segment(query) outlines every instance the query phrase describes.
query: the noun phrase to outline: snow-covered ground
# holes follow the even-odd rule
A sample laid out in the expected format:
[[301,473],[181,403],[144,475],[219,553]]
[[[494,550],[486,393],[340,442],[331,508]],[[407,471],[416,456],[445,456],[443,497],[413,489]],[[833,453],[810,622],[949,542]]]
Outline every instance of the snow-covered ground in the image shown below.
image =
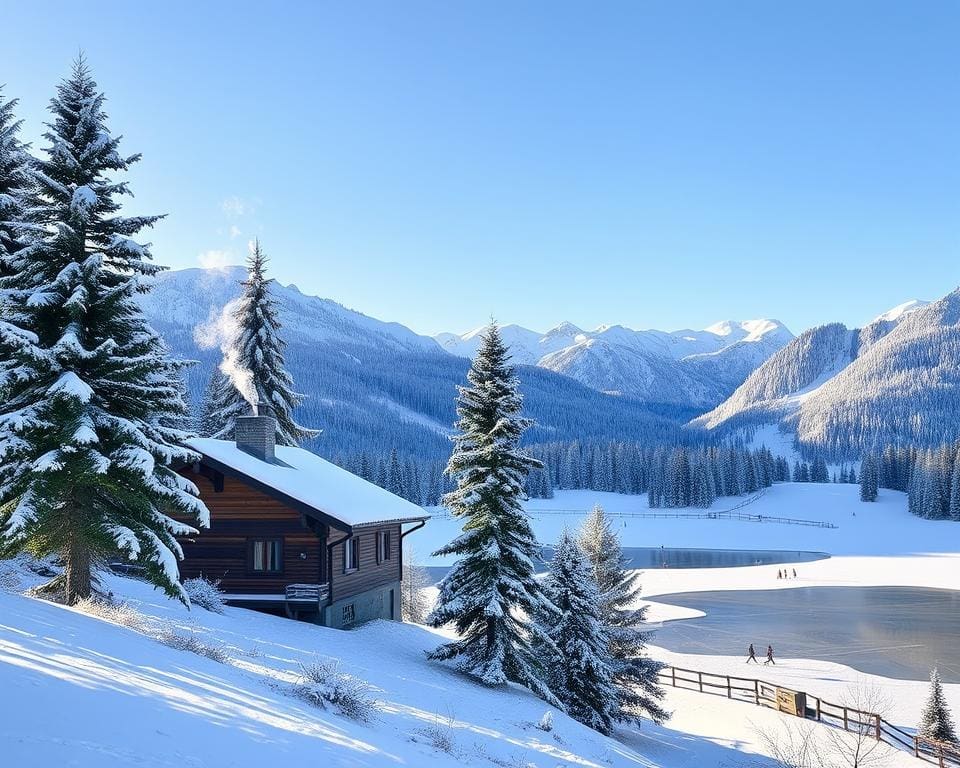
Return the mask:
[[[646,496],[632,496],[592,491],[557,491],[553,499],[534,499],[526,503],[537,539],[546,545],[556,541],[564,526],[576,527],[597,502],[614,517],[623,547],[684,547],[718,549],[768,549],[822,551],[835,555],[897,555],[920,553],[944,553],[960,551],[960,526],[950,521],[927,521],[907,513],[905,494],[882,489],[876,503],[860,503],[858,486],[845,484],[782,483],[765,490],[752,502],[743,506],[746,497],[720,498],[709,511],[716,512],[738,507],[745,514],[785,517],[828,522],[838,526],[832,529],[793,525],[724,520],[630,517],[631,513],[703,513],[702,508],[649,510]],[[461,522],[447,516],[430,520],[425,528],[412,536],[410,541],[424,556],[458,534]],[[430,565],[440,565],[450,561],[438,558],[427,560]]]
[[[555,731],[547,734],[533,726],[549,707],[522,690],[486,690],[423,655],[444,639],[440,633],[415,626],[379,622],[345,633],[229,607],[222,616],[196,608],[191,612],[140,582],[110,576],[108,586],[162,628],[194,633],[207,644],[226,646],[227,664],[165,646],[146,634],[17,593],[32,581],[0,564],[0,739],[5,764],[30,767],[56,765],[216,768],[286,763],[349,766],[538,766],[699,768],[773,765],[763,757],[759,729],[778,731],[790,719],[762,708],[687,691],[667,691],[673,718],[665,725],[618,731],[616,739],[606,738],[555,712]],[[831,520],[840,526],[834,530],[716,520],[697,521],[618,519],[625,545],[814,549],[840,553],[829,560],[799,564],[797,580],[777,581],[776,566],[644,572],[643,583],[647,596],[680,591],[795,587],[816,584],[904,584],[960,588],[959,525],[919,520],[908,515],[901,495],[884,493],[878,505],[859,504],[853,486],[778,485],[749,507],[751,512]],[[775,668],[745,667],[741,657],[683,655],[656,648],[653,655],[677,666],[755,676],[839,701],[850,684],[870,678],[847,667],[825,662],[783,658]],[[364,725],[289,695],[300,665],[315,658],[340,660],[341,670],[371,683],[378,701],[375,721]],[[645,508],[645,499],[575,491],[531,504],[537,535],[548,543],[565,524],[576,524],[580,516],[548,510],[587,509],[598,500],[614,514]],[[914,727],[927,686],[921,682],[872,678],[888,695],[892,723]],[[432,520],[417,543],[422,553],[457,531],[454,521]],[[664,606],[655,619],[678,618],[685,609]],[[947,685],[947,696],[960,712],[960,685]],[[889,766],[918,765],[911,756],[894,754]]]

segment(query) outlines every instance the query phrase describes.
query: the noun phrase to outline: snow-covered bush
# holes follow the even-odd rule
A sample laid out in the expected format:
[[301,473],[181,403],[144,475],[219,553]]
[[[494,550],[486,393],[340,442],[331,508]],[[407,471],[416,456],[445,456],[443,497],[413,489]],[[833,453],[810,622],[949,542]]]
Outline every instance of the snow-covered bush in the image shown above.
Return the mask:
[[156,636],[157,640],[168,647],[193,653],[220,663],[226,663],[229,659],[229,654],[226,647],[222,644],[208,644],[194,634],[173,630],[163,630]]
[[537,724],[537,728],[545,732],[551,732],[553,729],[553,711],[547,710]]
[[211,612],[222,614],[225,607],[224,594],[220,587],[220,581],[211,581],[201,576],[183,581],[182,585],[189,598],[192,605],[197,605]]
[[148,631],[148,620],[144,615],[125,602],[113,602],[103,597],[95,596],[77,602],[74,607],[84,613],[137,631],[144,632]]
[[341,714],[356,721],[365,722],[373,718],[376,708],[376,701],[371,693],[371,687],[363,681],[341,671],[339,661],[317,661],[300,665],[301,675],[294,692],[300,697],[321,708],[326,708],[328,704],[334,705]]
[[431,747],[439,751],[452,755],[457,751],[457,746],[453,727],[454,719],[451,715],[442,718],[438,713],[432,723],[416,732],[426,738]]

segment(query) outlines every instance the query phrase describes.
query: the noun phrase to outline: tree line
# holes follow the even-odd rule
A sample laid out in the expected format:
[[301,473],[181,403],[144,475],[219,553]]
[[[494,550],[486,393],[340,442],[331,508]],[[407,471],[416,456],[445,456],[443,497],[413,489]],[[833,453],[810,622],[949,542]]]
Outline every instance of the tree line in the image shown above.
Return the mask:
[[908,510],[913,514],[926,519],[960,521],[960,441],[933,448],[920,448],[900,446],[888,446],[878,452],[868,452],[861,461],[860,476],[861,500],[869,502],[876,501],[880,487],[908,493]]

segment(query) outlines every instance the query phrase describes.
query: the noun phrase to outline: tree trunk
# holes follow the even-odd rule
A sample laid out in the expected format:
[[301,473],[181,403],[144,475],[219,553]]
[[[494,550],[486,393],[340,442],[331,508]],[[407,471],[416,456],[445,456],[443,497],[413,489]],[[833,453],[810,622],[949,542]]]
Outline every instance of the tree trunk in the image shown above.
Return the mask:
[[88,547],[78,537],[70,537],[65,555],[65,604],[74,605],[80,600],[89,598],[92,590],[92,559]]

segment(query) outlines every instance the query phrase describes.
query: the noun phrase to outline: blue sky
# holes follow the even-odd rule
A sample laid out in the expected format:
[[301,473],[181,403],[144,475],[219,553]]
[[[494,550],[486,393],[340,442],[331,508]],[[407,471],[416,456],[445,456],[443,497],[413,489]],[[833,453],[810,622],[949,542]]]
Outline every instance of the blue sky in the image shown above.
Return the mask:
[[132,175],[135,211],[170,214],[152,234],[157,260],[175,268],[242,259],[248,238],[260,236],[277,279],[426,333],[472,328],[491,316],[543,330],[564,319],[588,328],[605,322],[658,328],[702,327],[722,318],[778,317],[795,331],[832,319],[857,324],[908,298],[935,298],[960,284],[960,7],[954,0],[906,2],[513,2],[188,3],[25,3],[6,8],[0,71],[6,95],[19,97],[29,137],[38,139],[46,102],[81,47],[108,96],[112,128],[143,161]]

